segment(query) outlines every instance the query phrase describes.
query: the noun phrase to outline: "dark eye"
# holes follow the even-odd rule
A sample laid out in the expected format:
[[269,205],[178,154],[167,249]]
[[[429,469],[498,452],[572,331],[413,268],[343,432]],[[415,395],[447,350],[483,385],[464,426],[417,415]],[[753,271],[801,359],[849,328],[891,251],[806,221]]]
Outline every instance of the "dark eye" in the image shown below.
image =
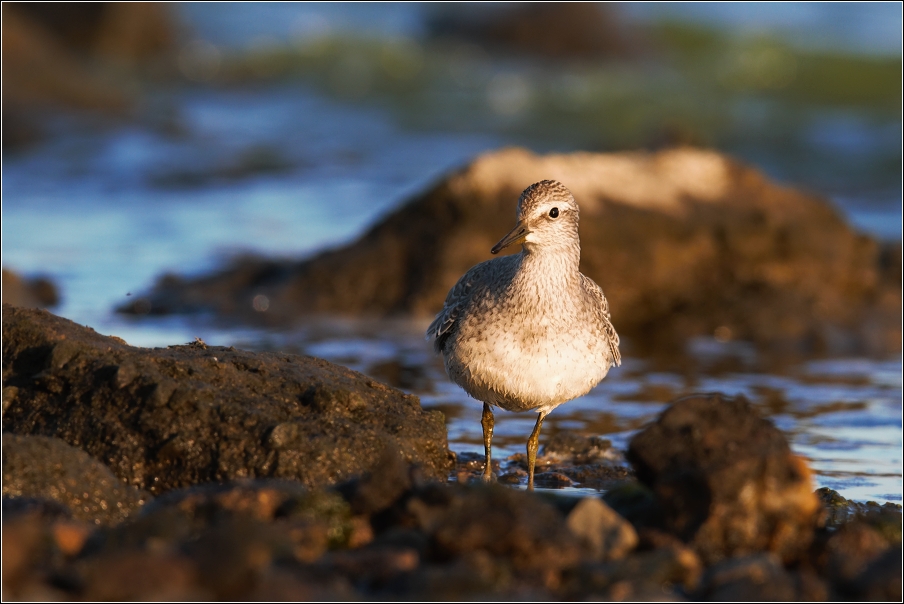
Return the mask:
[[557,218],[559,214],[559,211],[557,207],[553,207],[549,212],[549,216],[552,218]]

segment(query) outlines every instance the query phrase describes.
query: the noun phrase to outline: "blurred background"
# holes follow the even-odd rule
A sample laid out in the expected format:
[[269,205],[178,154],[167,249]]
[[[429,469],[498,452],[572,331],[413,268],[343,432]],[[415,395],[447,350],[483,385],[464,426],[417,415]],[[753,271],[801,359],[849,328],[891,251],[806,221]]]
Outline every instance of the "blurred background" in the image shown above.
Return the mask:
[[[902,240],[901,7],[900,3],[560,4],[493,5],[200,3],[196,4],[3,3],[2,251],[4,301],[53,307],[55,313],[144,347],[203,339],[212,344],[297,350],[337,360],[411,390],[447,413],[453,450],[477,450],[479,407],[448,383],[414,325],[322,332],[274,333],[183,317],[135,321],[112,312],[166,271],[199,275],[244,252],[296,258],[349,241],[402,202],[483,151],[519,144],[538,152],[611,151],[690,145],[716,149],[755,166],[777,181],[825,196],[860,230],[883,240]],[[637,358],[569,411],[564,407],[552,427],[605,435],[620,445],[671,398],[693,388],[744,393],[763,405],[817,467],[821,482],[853,497],[901,501],[901,358],[812,361],[785,375],[706,369],[712,355],[747,358],[755,352],[703,342],[691,347],[702,360],[696,374],[657,371]],[[501,451],[517,451],[534,418],[518,416],[499,430]]]

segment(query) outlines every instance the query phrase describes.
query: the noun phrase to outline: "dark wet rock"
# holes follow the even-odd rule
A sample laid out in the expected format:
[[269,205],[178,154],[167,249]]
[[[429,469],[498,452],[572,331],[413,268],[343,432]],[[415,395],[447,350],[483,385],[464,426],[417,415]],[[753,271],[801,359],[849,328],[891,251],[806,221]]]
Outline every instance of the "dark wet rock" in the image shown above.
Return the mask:
[[606,490],[618,485],[631,478],[632,474],[629,468],[619,464],[603,463],[559,467],[558,472],[569,478],[576,486]]
[[[725,559],[706,569],[697,553],[672,534],[646,526],[638,538],[630,524],[597,498],[579,499],[552,492],[532,493],[496,485],[428,482],[419,477],[417,467],[386,452],[372,472],[331,488],[308,489],[294,480],[244,479],[222,484],[207,484],[165,492],[116,526],[95,526],[34,507],[4,514],[3,594],[10,598],[117,600],[173,599],[208,600],[453,600],[457,599],[556,600],[615,600],[706,599],[828,599],[829,595],[856,598],[894,594],[894,578],[900,578],[900,549],[887,548],[878,557],[862,558],[849,574],[851,579],[828,590],[826,577],[820,578],[812,569],[827,575],[828,552],[840,553],[848,546],[839,541],[812,549],[812,558],[785,568],[773,553]],[[825,531],[828,540],[842,533]]]
[[553,572],[574,562],[580,555],[579,541],[568,530],[564,519],[553,506],[528,493],[493,484],[485,485],[478,484],[466,488],[455,485],[448,487],[431,486],[407,501],[407,508],[417,522],[417,526],[430,536],[430,556],[437,561],[446,560],[474,552],[480,552],[503,559],[513,568],[520,571],[538,570]]
[[635,480],[627,480],[618,484],[604,493],[603,500],[619,514],[627,519],[634,525],[638,527],[648,527],[655,523],[660,513],[654,493],[643,484]]
[[72,518],[72,512],[69,507],[55,500],[37,497],[9,497],[3,496],[2,501],[2,517],[7,520],[22,515],[35,515],[41,518],[53,520],[58,519],[68,519]]
[[846,499],[834,490],[824,487],[815,491],[826,511],[826,527],[837,528],[857,520],[870,526],[881,534],[889,544],[902,545],[902,505],[889,502],[881,505],[875,502],[858,502]]
[[60,301],[59,293],[55,284],[48,277],[38,277],[30,279],[26,279],[15,273],[4,268],[2,272],[2,302],[15,306],[29,308],[45,307],[50,308],[57,306]]
[[307,486],[334,484],[373,469],[386,447],[394,447],[407,462],[418,463],[425,477],[445,478],[450,462],[442,413],[422,410],[416,397],[405,394],[348,369],[315,358],[275,353],[254,353],[200,343],[163,349],[140,349],[48,313],[3,306],[3,386],[16,388],[15,397],[5,398],[4,430],[19,434],[55,436],[103,461],[120,479],[156,494],[197,483],[243,477],[292,478]]
[[888,543],[880,534],[865,523],[854,521],[842,527],[829,536],[816,562],[821,568],[823,576],[830,580],[843,592],[853,592],[852,585],[870,564],[882,556],[889,547]]
[[[616,329],[637,347],[655,350],[696,335],[751,341],[770,348],[789,351],[888,352],[901,350],[901,279],[887,268],[889,255],[878,242],[854,231],[827,201],[772,183],[758,172],[714,152],[684,148],[651,153],[536,155],[522,149],[508,149],[484,155],[396,210],[349,245],[297,262],[247,258],[208,276],[191,279],[171,275],[160,279],[151,292],[119,310],[137,315],[206,312],[250,323],[288,324],[305,315],[435,315],[452,285],[472,265],[490,258],[489,248],[512,227],[517,197],[526,186],[546,177],[561,180],[574,194],[581,207],[582,271],[600,284],[608,296]],[[266,311],[253,300],[267,298]]]
[[4,512],[2,536],[2,571],[3,599],[61,600],[65,597],[47,581],[65,563],[63,554],[57,545],[53,535],[54,520],[46,518],[39,513],[16,514],[9,518]]
[[371,515],[385,510],[397,501],[417,481],[417,477],[412,475],[413,468],[402,459],[394,449],[386,448],[373,471],[338,486],[337,489],[349,503],[354,513]]
[[184,554],[162,551],[127,550],[107,553],[82,560],[77,565],[77,573],[74,577],[73,590],[84,599],[92,601],[123,601],[144,600],[167,601],[213,600],[216,594],[199,583],[199,572],[196,562]]
[[149,494],[124,483],[104,465],[80,449],[71,446],[59,439],[40,436],[22,436],[4,433],[2,441],[3,498],[47,499],[66,506],[71,512],[73,518],[97,524],[115,524],[130,516],[150,498]]
[[549,488],[563,488],[573,486],[574,482],[566,475],[560,472],[553,472],[547,471],[535,475],[535,481],[538,487]]
[[558,457],[570,460],[574,465],[587,464],[605,457],[612,452],[611,442],[596,436],[586,436],[566,431],[560,431],[549,436],[542,450],[542,455]]
[[901,546],[888,548],[884,553],[867,566],[864,570],[848,587],[848,592],[851,597],[864,601],[885,601],[900,602],[902,598],[902,551]]
[[612,6],[586,3],[541,3],[535,4],[496,6],[474,6],[465,11],[442,11],[429,20],[429,30],[433,36],[463,39],[491,50],[504,51],[556,59],[594,59],[630,56],[636,52],[636,46]]
[[763,551],[774,552],[783,562],[799,558],[810,546],[821,511],[818,499],[813,492],[809,470],[804,460],[793,454],[784,435],[769,421],[765,419],[742,397],[732,398],[713,394],[690,396],[676,401],[631,441],[627,456],[636,471],[638,479],[653,491],[660,513],[655,523],[695,547],[705,562],[711,564],[725,557],[745,555]]
[[765,553],[728,559],[716,564],[707,570],[702,579],[700,588],[695,594],[695,599],[718,602],[745,601],[824,601],[828,599],[829,593],[828,587],[816,577],[809,572],[793,573],[785,569],[778,558],[771,554]]
[[593,557],[602,560],[613,560],[622,558],[637,546],[638,540],[637,534],[632,525],[614,511],[600,499],[589,497],[581,500],[567,517],[567,525],[570,531],[584,542],[591,552]]
[[582,597],[590,599],[622,600],[646,600],[679,599],[681,591],[688,591],[696,587],[702,568],[700,560],[692,550],[684,547],[678,547],[638,553],[614,562],[583,564],[570,571],[565,580],[565,590],[572,597]]
[[[309,563],[320,559],[328,550],[363,546],[358,522],[353,518],[348,504],[337,492],[318,490],[308,490],[297,483],[272,480],[255,480],[222,485],[208,485],[170,492],[154,501],[137,517],[97,536],[85,556],[85,574],[120,551],[139,552],[150,565],[168,572],[174,551],[189,562],[190,576],[181,577],[187,590],[199,590],[220,599],[244,599],[264,581],[275,565]],[[86,583],[95,583],[90,576],[85,578]]]
[[[617,486],[632,476],[630,468],[625,466],[620,453],[615,452],[606,440],[594,437],[571,437],[554,435],[538,458],[535,479],[536,485],[545,488],[563,488],[573,486],[605,490]],[[519,453],[510,456],[504,460],[492,459],[493,470],[498,482],[505,484],[527,484],[526,454]],[[458,454],[455,468],[451,476],[460,483],[482,480],[485,456],[475,452],[463,452]]]

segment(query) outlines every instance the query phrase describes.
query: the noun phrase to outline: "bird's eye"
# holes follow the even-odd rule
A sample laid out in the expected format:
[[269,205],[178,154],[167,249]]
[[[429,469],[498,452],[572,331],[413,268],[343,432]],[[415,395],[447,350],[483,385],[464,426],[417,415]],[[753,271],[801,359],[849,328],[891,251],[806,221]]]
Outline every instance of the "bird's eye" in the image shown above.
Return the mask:
[[549,212],[549,216],[552,218],[557,218],[559,215],[559,211],[557,207],[553,207]]

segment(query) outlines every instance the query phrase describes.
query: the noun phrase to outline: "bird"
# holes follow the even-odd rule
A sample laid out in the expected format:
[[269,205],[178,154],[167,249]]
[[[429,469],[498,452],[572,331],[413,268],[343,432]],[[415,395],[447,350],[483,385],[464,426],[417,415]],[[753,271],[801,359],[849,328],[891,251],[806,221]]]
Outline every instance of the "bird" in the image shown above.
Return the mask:
[[570,191],[560,181],[544,180],[528,186],[518,198],[515,227],[490,250],[493,255],[510,246],[521,243],[521,253],[486,260],[469,269],[450,290],[441,309],[425,334],[443,360],[447,375],[470,396],[483,403],[482,425],[485,454],[484,481],[493,481],[491,448],[494,425],[493,407],[515,412],[536,411],[539,416],[527,443],[528,489],[533,490],[535,465],[543,419],[558,406],[585,394],[602,381],[612,366],[620,366],[619,338],[612,323],[608,302],[600,286],[580,272],[579,207]]

